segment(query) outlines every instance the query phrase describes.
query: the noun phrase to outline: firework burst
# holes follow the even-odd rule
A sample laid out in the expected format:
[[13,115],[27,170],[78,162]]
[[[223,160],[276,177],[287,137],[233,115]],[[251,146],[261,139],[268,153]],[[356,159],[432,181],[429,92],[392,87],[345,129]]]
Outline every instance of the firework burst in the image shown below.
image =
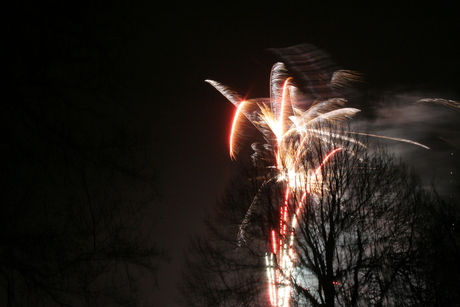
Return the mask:
[[[239,149],[239,140],[244,133],[242,123],[248,120],[261,132],[267,144],[261,147],[272,156],[273,176],[268,180],[275,180],[284,185],[283,203],[279,207],[279,222],[270,232],[270,251],[266,257],[266,264],[269,294],[271,306],[286,307],[291,305],[292,281],[296,258],[294,246],[295,230],[299,223],[298,218],[308,197],[315,197],[316,187],[320,185],[322,180],[322,167],[339,152],[349,150],[346,144],[364,145],[353,136],[363,133],[351,132],[344,133],[342,128],[360,109],[345,107],[346,99],[333,97],[335,90],[358,80],[359,74],[350,71],[340,70],[332,73],[320,71],[323,75],[312,73],[312,67],[320,66],[331,67],[323,54],[307,45],[308,51],[300,50],[300,55],[296,53],[298,46],[279,52],[289,55],[287,63],[293,65],[292,58],[304,64],[302,69],[312,74],[306,87],[307,95],[296,86],[283,63],[277,63],[272,67],[269,98],[245,99],[232,89],[216,81],[206,80],[233,104],[236,108],[229,138],[230,156],[235,159]],[[240,226],[239,238],[240,244],[244,241],[244,228],[248,223],[253,207],[258,204],[256,196]],[[327,149],[323,157],[311,159],[311,148],[318,144]],[[255,152],[253,156],[256,160],[260,152],[257,145],[253,145]],[[399,141],[408,142],[424,147],[424,145],[409,140],[395,139]]]

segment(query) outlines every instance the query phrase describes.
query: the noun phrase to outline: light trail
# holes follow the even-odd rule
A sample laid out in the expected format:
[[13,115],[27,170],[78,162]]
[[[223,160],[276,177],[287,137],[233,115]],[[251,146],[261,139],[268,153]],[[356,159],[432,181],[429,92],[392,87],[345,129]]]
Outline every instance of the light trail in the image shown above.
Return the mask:
[[236,159],[234,147],[234,141],[236,130],[238,129],[238,125],[237,124],[242,114],[242,110],[247,102],[248,101],[244,100],[238,106],[233,119],[229,140],[229,144],[230,156],[232,159]]
[[[263,183],[262,187],[273,179],[284,186],[283,202],[279,207],[279,220],[276,227],[270,230],[268,246],[271,251],[266,254],[267,288],[271,307],[290,307],[293,290],[293,275],[296,264],[295,233],[299,223],[298,219],[305,207],[308,197],[316,195],[323,180],[323,167],[332,160],[337,153],[350,150],[346,144],[354,144],[365,147],[365,145],[350,135],[365,135],[405,142],[428,148],[420,143],[408,140],[355,132],[340,133],[340,127],[357,113],[359,109],[345,107],[345,98],[325,98],[321,101],[316,101],[306,110],[296,107],[302,104],[296,99],[302,99],[300,92],[293,84],[282,63],[276,63],[272,68],[270,86],[270,98],[244,100],[232,89],[213,80],[206,80],[237,107],[232,124],[230,135],[230,156],[234,159],[237,153],[236,143],[241,129],[242,114],[262,133],[267,143],[266,150],[272,154],[273,162],[274,176]],[[334,82],[347,83],[344,77],[356,78],[355,74],[343,73],[330,80],[331,86],[317,85],[322,95],[326,95],[325,89],[334,87]],[[244,241],[244,228],[248,223],[251,212],[258,199],[256,195],[240,227],[238,236],[239,244]],[[314,148],[329,148],[325,157],[311,157]],[[345,143],[339,147],[335,144]]]

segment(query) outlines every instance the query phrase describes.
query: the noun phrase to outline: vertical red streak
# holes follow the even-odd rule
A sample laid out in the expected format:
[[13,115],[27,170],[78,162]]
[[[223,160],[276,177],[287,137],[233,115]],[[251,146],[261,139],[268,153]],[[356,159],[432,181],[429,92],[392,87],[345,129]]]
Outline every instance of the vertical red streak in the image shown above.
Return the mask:
[[272,237],[272,252],[275,254],[277,254],[278,246],[277,248],[276,239],[276,235],[275,230],[273,230],[271,231]]
[[284,212],[283,214],[285,208],[283,207],[285,206],[281,207],[280,214],[279,226],[280,232],[280,236],[284,235],[282,234],[283,222],[283,218],[282,218],[284,214]]

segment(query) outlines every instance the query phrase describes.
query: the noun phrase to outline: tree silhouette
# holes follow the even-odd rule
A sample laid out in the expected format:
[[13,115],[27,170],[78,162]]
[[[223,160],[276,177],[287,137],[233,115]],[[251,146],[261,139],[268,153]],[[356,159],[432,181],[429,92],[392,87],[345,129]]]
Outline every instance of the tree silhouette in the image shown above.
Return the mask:
[[[294,273],[284,272],[277,258],[272,264],[280,275],[290,276],[292,306],[417,306],[431,304],[430,286],[423,274],[427,271],[425,244],[426,234],[423,225],[429,216],[429,209],[437,205],[433,194],[422,189],[417,176],[402,163],[380,147],[360,138],[358,142],[335,139],[332,135],[328,142],[312,142],[304,161],[305,169],[318,169],[308,180],[299,180],[300,185],[310,185],[302,188],[309,191],[303,209],[297,216],[299,222],[297,227],[288,232],[293,233]],[[273,177],[273,168],[268,168],[270,159],[258,159],[253,167],[246,166],[227,191],[219,206],[219,211],[207,219],[208,236],[194,238],[187,253],[184,280],[180,287],[184,304],[190,306],[269,306],[268,293],[269,284],[266,275],[266,258],[272,248],[269,244],[270,231],[274,230],[277,236],[282,237],[279,215],[285,195],[283,183]],[[247,221],[243,242],[236,237],[249,205],[255,201],[257,205],[251,205],[251,214]],[[318,163],[334,148],[341,149],[319,169]],[[294,192],[288,204],[291,213],[301,200]],[[345,129],[339,134],[346,135],[349,131]],[[271,152],[266,151],[265,155],[270,156]]]
[[0,108],[2,139],[0,230],[0,300],[4,306],[133,306],[142,304],[150,289],[143,288],[139,278],[153,282],[159,261],[165,259],[164,252],[156,248],[152,240],[152,219],[148,214],[148,209],[158,197],[154,182],[155,169],[147,155],[145,137],[137,132],[143,129],[141,125],[132,127],[124,99],[123,69],[117,57],[122,50],[122,42],[129,28],[123,16],[128,12],[122,3],[114,2],[110,6],[97,2],[82,2],[74,7],[53,1],[32,4],[10,3],[5,7],[6,19],[5,47],[2,51],[6,63],[3,71],[9,78],[3,85],[3,100]]
[[426,286],[426,292],[422,293],[426,301],[425,306],[458,306],[459,294],[457,289],[460,276],[460,268],[458,261],[460,254],[460,237],[458,225],[460,218],[460,210],[458,204],[458,198],[453,198],[448,201],[436,193],[434,205],[424,209],[426,213],[425,217],[418,226],[422,229],[423,235],[420,239],[419,244],[423,256],[416,265],[425,268],[419,272]]
[[[416,305],[420,303],[415,292],[423,288],[424,284],[416,278],[417,269],[413,262],[419,255],[417,240],[421,235],[421,230],[416,227],[423,216],[423,204],[431,200],[421,188],[416,177],[400,163],[383,151],[370,151],[362,146],[354,144],[339,152],[321,168],[314,195],[308,201],[305,209],[299,218],[302,222],[296,231],[297,263],[300,272],[294,281],[296,292],[294,300],[298,305],[307,304],[314,306],[387,306]],[[329,149],[319,145],[312,151],[317,155],[323,156]]]
[[[273,186],[263,185],[267,175],[259,169],[250,167],[243,163],[240,167],[240,172],[227,189],[216,210],[206,221],[207,235],[194,237],[189,248],[186,252],[186,263],[180,288],[182,295],[182,302],[184,306],[265,306],[267,302],[265,282],[265,262],[264,258],[268,237],[267,225],[271,215],[275,221],[275,214],[268,209],[271,204],[274,209],[277,204],[272,190]],[[259,190],[258,200],[266,205],[260,207],[261,212],[258,210],[253,213],[245,232],[245,243],[239,245],[237,237],[240,225],[245,216],[249,204],[253,201],[254,195]]]

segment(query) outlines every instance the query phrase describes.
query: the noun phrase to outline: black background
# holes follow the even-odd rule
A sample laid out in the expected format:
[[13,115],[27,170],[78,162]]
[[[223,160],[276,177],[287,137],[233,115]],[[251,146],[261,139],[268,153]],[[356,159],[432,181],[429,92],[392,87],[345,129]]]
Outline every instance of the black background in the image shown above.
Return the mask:
[[[450,99],[459,99],[460,68],[457,9],[453,5],[432,1],[408,3],[393,6],[387,3],[369,2],[365,5],[351,2],[338,4],[313,1],[269,3],[238,5],[234,3],[218,4],[171,2],[138,1],[132,3],[126,13],[120,15],[123,21],[120,29],[114,28],[110,35],[121,36],[126,35],[118,45],[117,62],[123,67],[132,126],[147,121],[153,142],[149,145],[152,159],[159,168],[159,188],[163,195],[162,200],[152,210],[156,220],[156,237],[159,245],[170,250],[172,262],[163,265],[159,278],[159,289],[154,291],[151,300],[159,306],[174,306],[177,293],[175,284],[180,277],[181,257],[189,236],[203,230],[202,221],[230,177],[232,168],[226,142],[233,106],[203,80],[213,79],[231,86],[242,94],[251,97],[268,96],[268,76],[271,66],[277,60],[265,49],[289,46],[306,42],[326,50],[341,67],[362,72],[370,88],[409,91],[416,89],[438,93]],[[26,64],[21,56],[14,56],[16,49],[33,48],[21,35],[30,38],[37,29],[35,25],[67,14],[76,8],[77,16],[88,14],[85,2],[55,6],[50,1],[41,3],[23,3],[12,6],[11,11],[5,10],[4,27],[7,37],[17,38],[15,47],[10,49],[11,40],[2,45],[8,72],[14,71],[17,66],[26,71],[33,60]],[[79,27],[78,17],[73,23]],[[114,4],[108,2],[103,4],[110,7]]]

